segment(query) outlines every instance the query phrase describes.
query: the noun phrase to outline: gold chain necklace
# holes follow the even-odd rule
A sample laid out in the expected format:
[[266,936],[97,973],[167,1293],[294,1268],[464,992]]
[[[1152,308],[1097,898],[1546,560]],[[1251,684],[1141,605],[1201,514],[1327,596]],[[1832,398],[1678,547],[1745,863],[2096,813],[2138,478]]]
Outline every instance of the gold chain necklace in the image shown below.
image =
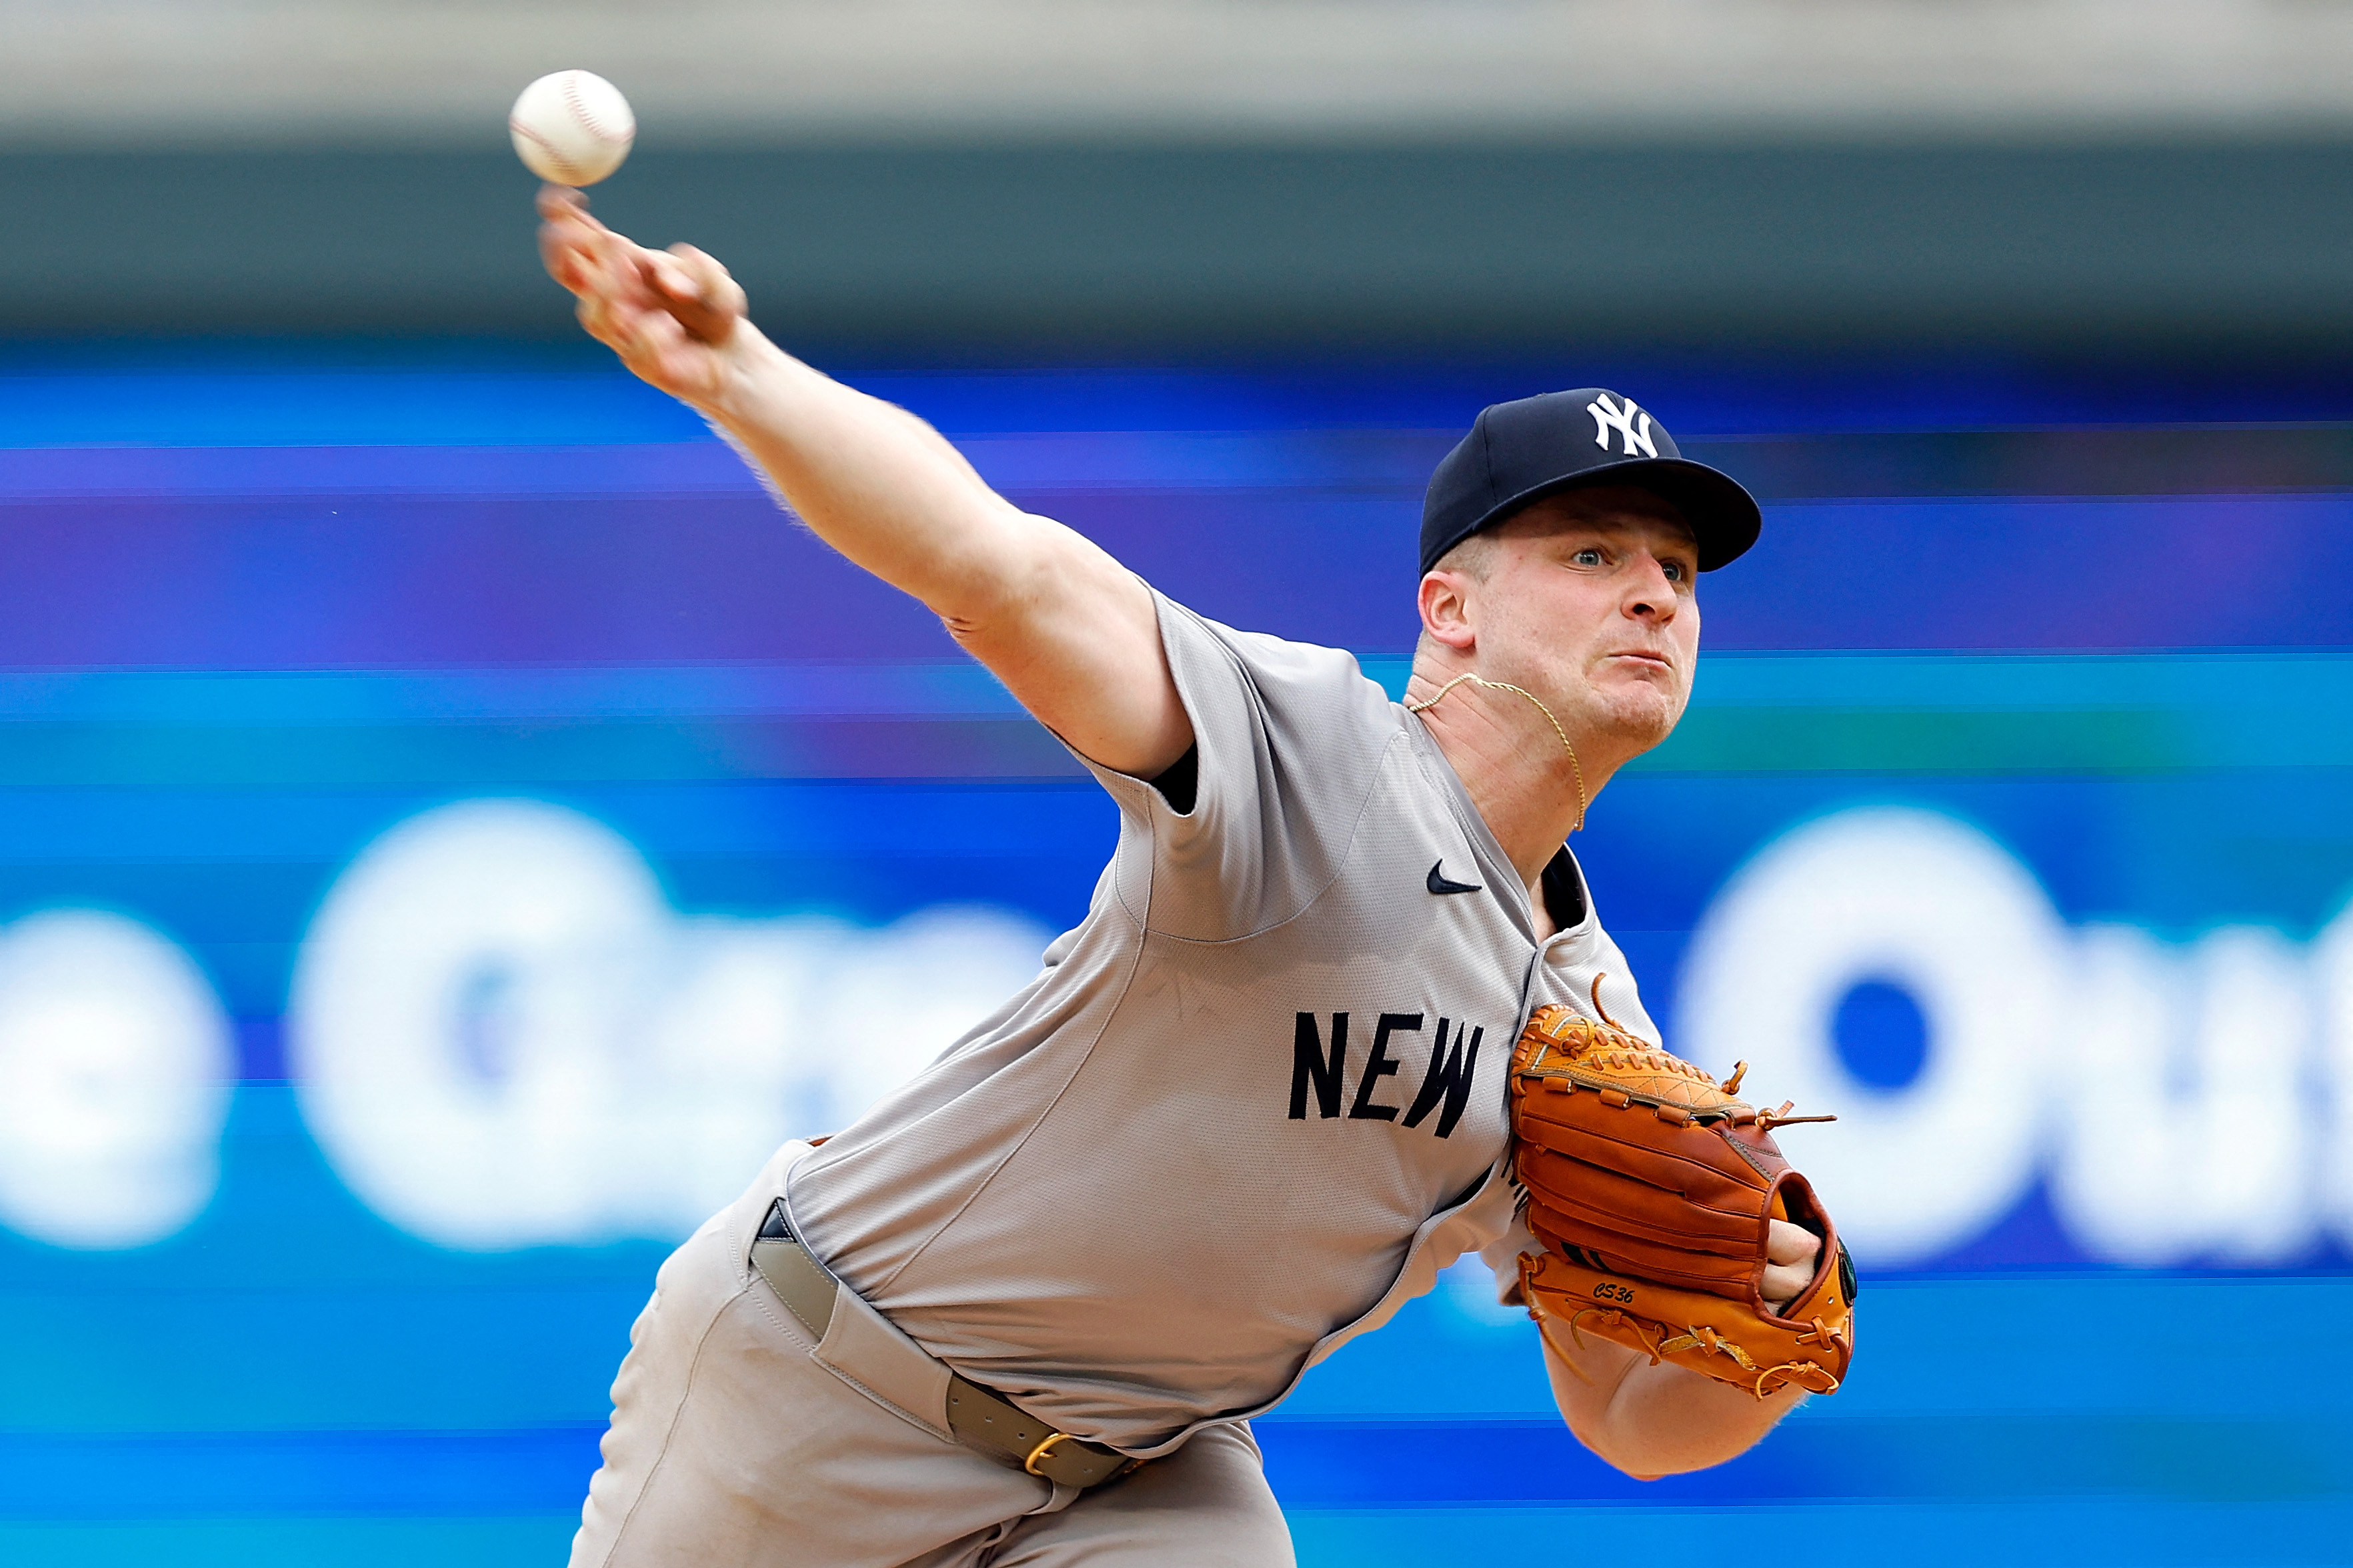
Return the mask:
[[1580,831],[1585,824],[1588,796],[1579,760],[1563,728],[1549,708],[1532,693],[1515,685],[1488,680],[1473,673],[1465,673],[1446,683],[1437,693],[1424,701],[1404,703],[1408,711],[1418,714],[1434,707],[1459,685],[1468,680],[1484,688],[1514,693],[1533,703],[1548,721],[1570,761],[1578,795],[1579,807],[1577,821],[1570,832]]

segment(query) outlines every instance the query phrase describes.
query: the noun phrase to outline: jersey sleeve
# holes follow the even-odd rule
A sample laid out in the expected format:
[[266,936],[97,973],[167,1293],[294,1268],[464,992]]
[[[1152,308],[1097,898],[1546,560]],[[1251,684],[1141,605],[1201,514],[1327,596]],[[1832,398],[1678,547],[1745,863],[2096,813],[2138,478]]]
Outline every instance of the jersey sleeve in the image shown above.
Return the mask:
[[1189,940],[1223,942],[1288,921],[1310,904],[1337,876],[1388,747],[1402,738],[1395,707],[1346,652],[1227,628],[1155,594],[1164,647],[1195,735],[1195,789],[1182,811],[1151,784],[1082,759],[1120,805],[1123,836],[1112,879],[1130,913],[1153,931]]

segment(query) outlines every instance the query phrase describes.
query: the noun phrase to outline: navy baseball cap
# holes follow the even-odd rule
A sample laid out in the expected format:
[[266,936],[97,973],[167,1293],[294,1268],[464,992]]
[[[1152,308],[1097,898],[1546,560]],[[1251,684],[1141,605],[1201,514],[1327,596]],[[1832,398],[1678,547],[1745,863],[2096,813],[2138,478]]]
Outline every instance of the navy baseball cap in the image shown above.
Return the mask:
[[1435,470],[1427,491],[1420,540],[1423,574],[1465,538],[1502,521],[1543,497],[1574,489],[1622,485],[1646,489],[1674,504],[1694,534],[1700,571],[1712,570],[1735,560],[1754,543],[1762,527],[1758,504],[1741,484],[1718,470],[1682,457],[1670,434],[1632,401],[1605,389],[1588,388],[1542,395],[1489,406]]

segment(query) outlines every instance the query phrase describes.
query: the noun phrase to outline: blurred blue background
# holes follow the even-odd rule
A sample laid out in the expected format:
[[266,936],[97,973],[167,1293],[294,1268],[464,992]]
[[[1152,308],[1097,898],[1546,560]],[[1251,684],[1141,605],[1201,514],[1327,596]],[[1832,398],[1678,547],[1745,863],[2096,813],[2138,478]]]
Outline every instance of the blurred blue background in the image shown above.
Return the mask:
[[[666,1245],[734,1191],[775,1140],[831,1126],[1024,976],[1045,936],[1077,917],[1114,828],[1105,800],[922,613],[827,556],[695,420],[581,353],[228,342],[201,349],[26,349],[0,374],[0,1557],[21,1563],[554,1562],[570,1532],[628,1327]],[[1901,361],[1461,363],[852,374],[938,422],[1022,504],[1069,520],[1207,614],[1355,648],[1379,679],[1402,679],[1419,482],[1482,401],[1580,381],[1619,384],[1768,497],[1765,542],[1702,590],[1709,655],[1684,728],[1607,794],[1579,851],[1655,1013],[1691,1054],[1847,1117],[1801,1148],[1852,1233],[1866,1282],[1854,1378],[1723,1469],[1642,1486],[1587,1458],[1552,1416],[1532,1336],[1472,1261],[1261,1423],[1270,1465],[1308,1563],[1423,1562],[1522,1551],[1529,1530],[1597,1555],[1799,1540],[1831,1561],[2332,1562],[2353,1494],[2347,1420],[2305,1369],[2352,1304],[2353,949],[2334,921],[2353,879],[2347,485],[2263,485],[2266,468],[2327,480],[2347,450],[2334,393],[2257,381],[2190,389],[1926,355]]]
[[1702,588],[1707,654],[1684,725],[1609,788],[1579,846],[1599,907],[1677,1049],[1841,1121],[1788,1134],[1852,1240],[1865,1279],[1854,1377],[1730,1466],[1642,1485],[1582,1455],[1551,1412],[1533,1335],[1475,1263],[1323,1367],[1259,1431],[1310,1567],[1728,1552],[1842,1563],[2313,1564],[2353,1562],[2353,1437],[2326,1361],[2353,1296],[2353,12],[2223,0],[703,0],[691,7],[559,0],[15,0],[0,19],[0,1564],[473,1568],[563,1560],[630,1322],[662,1255],[786,1137],[837,1127],[1029,975],[1046,940],[1078,917],[1114,830],[1108,803],[920,610],[831,560],[695,418],[617,372],[541,274],[500,115],[527,79],[586,66],[629,93],[641,134],[596,210],[650,243],[691,237],[735,268],[768,330],[828,370],[930,417],[1020,504],[1069,521],[1208,616],[1350,648],[1395,689],[1410,645],[1414,521],[1429,469],[1484,403],[1569,385],[1613,385],[1765,500],[1764,542]]

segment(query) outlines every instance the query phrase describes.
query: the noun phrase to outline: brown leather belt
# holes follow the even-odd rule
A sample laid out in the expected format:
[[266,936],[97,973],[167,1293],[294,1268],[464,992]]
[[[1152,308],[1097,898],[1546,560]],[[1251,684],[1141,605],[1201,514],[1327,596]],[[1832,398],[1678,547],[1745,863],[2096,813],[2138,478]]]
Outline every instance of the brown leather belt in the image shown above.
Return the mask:
[[[1051,1482],[1082,1489],[1108,1482],[1139,1464],[1118,1451],[1057,1430],[1031,1417],[998,1394],[951,1372],[945,1411],[950,1429],[963,1444]],[[808,1252],[794,1234],[781,1199],[773,1205],[752,1247],[751,1263],[814,1340],[822,1341],[836,1303],[837,1281]]]

